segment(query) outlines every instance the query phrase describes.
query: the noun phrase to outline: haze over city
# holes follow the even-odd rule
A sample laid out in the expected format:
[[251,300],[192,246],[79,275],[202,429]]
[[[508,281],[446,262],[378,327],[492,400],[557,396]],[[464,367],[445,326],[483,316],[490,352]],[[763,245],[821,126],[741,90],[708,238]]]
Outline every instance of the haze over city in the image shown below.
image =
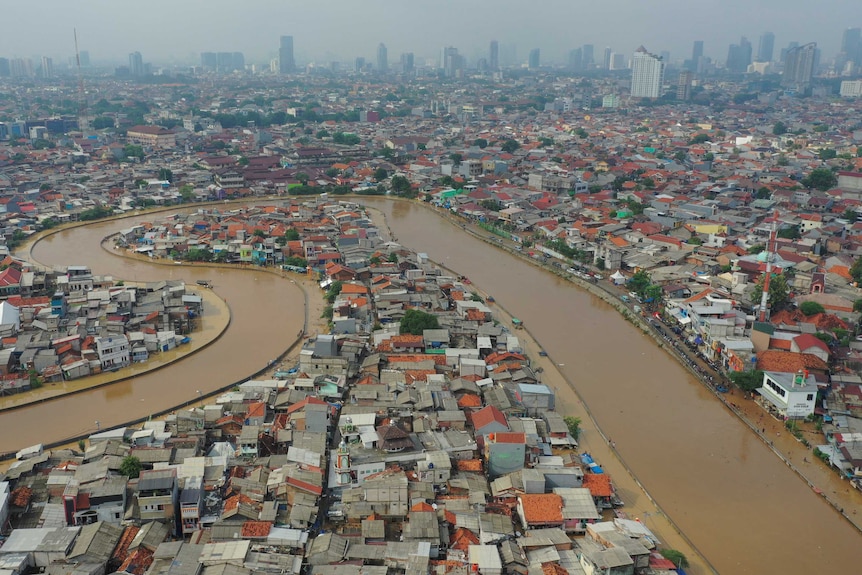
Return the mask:
[[72,27],[77,27],[80,49],[89,51],[94,62],[123,61],[129,52],[140,51],[153,64],[197,63],[201,51],[242,51],[250,62],[266,62],[277,54],[279,35],[294,36],[297,64],[351,59],[357,56],[372,56],[379,42],[385,42],[391,54],[412,51],[418,58],[437,59],[443,46],[457,46],[468,59],[485,56],[490,39],[517,46],[516,59],[526,61],[529,50],[540,47],[543,63],[564,63],[569,50],[586,42],[630,55],[640,44],[654,52],[669,51],[673,60],[689,56],[693,40],[704,40],[704,55],[720,60],[726,57],[728,45],[746,35],[751,41],[767,30],[776,33],[775,47],[784,47],[790,42],[816,42],[826,58],[839,50],[842,30],[862,21],[862,4],[855,0],[832,0],[827,5],[797,0],[729,0],[718,4],[697,0],[634,1],[612,0],[598,4],[560,0],[548,0],[529,10],[524,2],[512,0],[467,3],[444,0],[431,4],[385,0],[335,0],[330,2],[263,0],[241,3],[224,0],[170,2],[166,0],[132,3],[97,0],[80,3],[56,2],[51,4],[17,1],[4,3],[4,31],[0,41],[0,53],[20,57],[48,56],[64,61],[74,54]]

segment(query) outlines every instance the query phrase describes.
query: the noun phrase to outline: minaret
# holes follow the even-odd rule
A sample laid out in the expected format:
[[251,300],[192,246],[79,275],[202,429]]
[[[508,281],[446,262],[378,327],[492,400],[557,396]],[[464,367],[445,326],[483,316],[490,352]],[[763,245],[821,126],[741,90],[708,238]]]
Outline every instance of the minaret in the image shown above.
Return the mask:
[[342,438],[336,453],[336,458],[335,465],[337,486],[342,486],[349,485],[352,484],[350,470],[350,456],[348,447],[345,439]]

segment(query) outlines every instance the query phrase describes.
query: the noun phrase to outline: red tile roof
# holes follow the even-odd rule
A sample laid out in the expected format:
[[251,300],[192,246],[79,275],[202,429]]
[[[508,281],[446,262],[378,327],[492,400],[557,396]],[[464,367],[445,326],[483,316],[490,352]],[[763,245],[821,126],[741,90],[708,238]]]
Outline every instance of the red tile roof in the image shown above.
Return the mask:
[[497,408],[495,406],[489,405],[479,410],[472,414],[472,421],[474,429],[479,430],[494,422],[496,422],[504,426],[509,429],[508,422],[505,415]]
[[613,493],[610,476],[606,474],[600,474],[588,473],[584,475],[582,486],[590,490],[590,492],[593,497],[611,497]]
[[524,517],[528,524],[538,524],[561,523],[563,519],[562,515],[563,503],[562,497],[556,494],[524,494],[520,496],[524,513]]
[[242,525],[241,532],[241,537],[246,538],[263,538],[268,536],[272,527],[272,523],[264,521],[247,521]]

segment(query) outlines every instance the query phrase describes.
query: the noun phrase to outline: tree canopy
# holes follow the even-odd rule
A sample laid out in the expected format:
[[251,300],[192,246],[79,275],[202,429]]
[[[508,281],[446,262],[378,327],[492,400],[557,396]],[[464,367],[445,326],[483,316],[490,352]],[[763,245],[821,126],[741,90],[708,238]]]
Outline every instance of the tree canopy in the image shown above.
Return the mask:
[[824,306],[819,303],[812,301],[807,301],[802,303],[799,307],[800,311],[806,316],[810,316],[825,312]]
[[729,375],[731,382],[744,391],[752,391],[762,386],[763,382],[763,371],[757,370],[750,370],[752,371],[732,372]]
[[119,470],[121,474],[131,478],[138,478],[143,467],[140,459],[134,456],[125,456],[122,461]]
[[822,191],[826,191],[836,186],[837,184],[837,176],[833,171],[827,168],[818,168],[813,170],[809,175],[802,179],[801,183],[808,188],[815,188]]
[[435,315],[427,313],[417,309],[408,309],[405,313],[400,325],[400,334],[405,334],[422,335],[424,330],[429,329],[439,329],[439,323],[438,319]]
[[[790,298],[790,289],[784,274],[772,274],[769,286],[768,304],[770,311],[777,311],[784,307],[788,302]],[[752,303],[759,303],[763,290],[764,276],[757,283],[752,291]]]
[[520,144],[516,140],[512,139],[507,139],[501,146],[501,151],[508,153],[513,153],[520,148]]

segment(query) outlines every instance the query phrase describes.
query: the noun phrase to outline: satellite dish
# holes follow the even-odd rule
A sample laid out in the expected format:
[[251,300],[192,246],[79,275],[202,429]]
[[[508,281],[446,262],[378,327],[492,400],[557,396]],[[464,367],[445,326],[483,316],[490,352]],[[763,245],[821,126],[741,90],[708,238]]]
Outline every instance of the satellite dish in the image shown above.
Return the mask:
[[430,469],[434,469],[434,465],[433,463],[429,463],[428,466],[429,471]]

